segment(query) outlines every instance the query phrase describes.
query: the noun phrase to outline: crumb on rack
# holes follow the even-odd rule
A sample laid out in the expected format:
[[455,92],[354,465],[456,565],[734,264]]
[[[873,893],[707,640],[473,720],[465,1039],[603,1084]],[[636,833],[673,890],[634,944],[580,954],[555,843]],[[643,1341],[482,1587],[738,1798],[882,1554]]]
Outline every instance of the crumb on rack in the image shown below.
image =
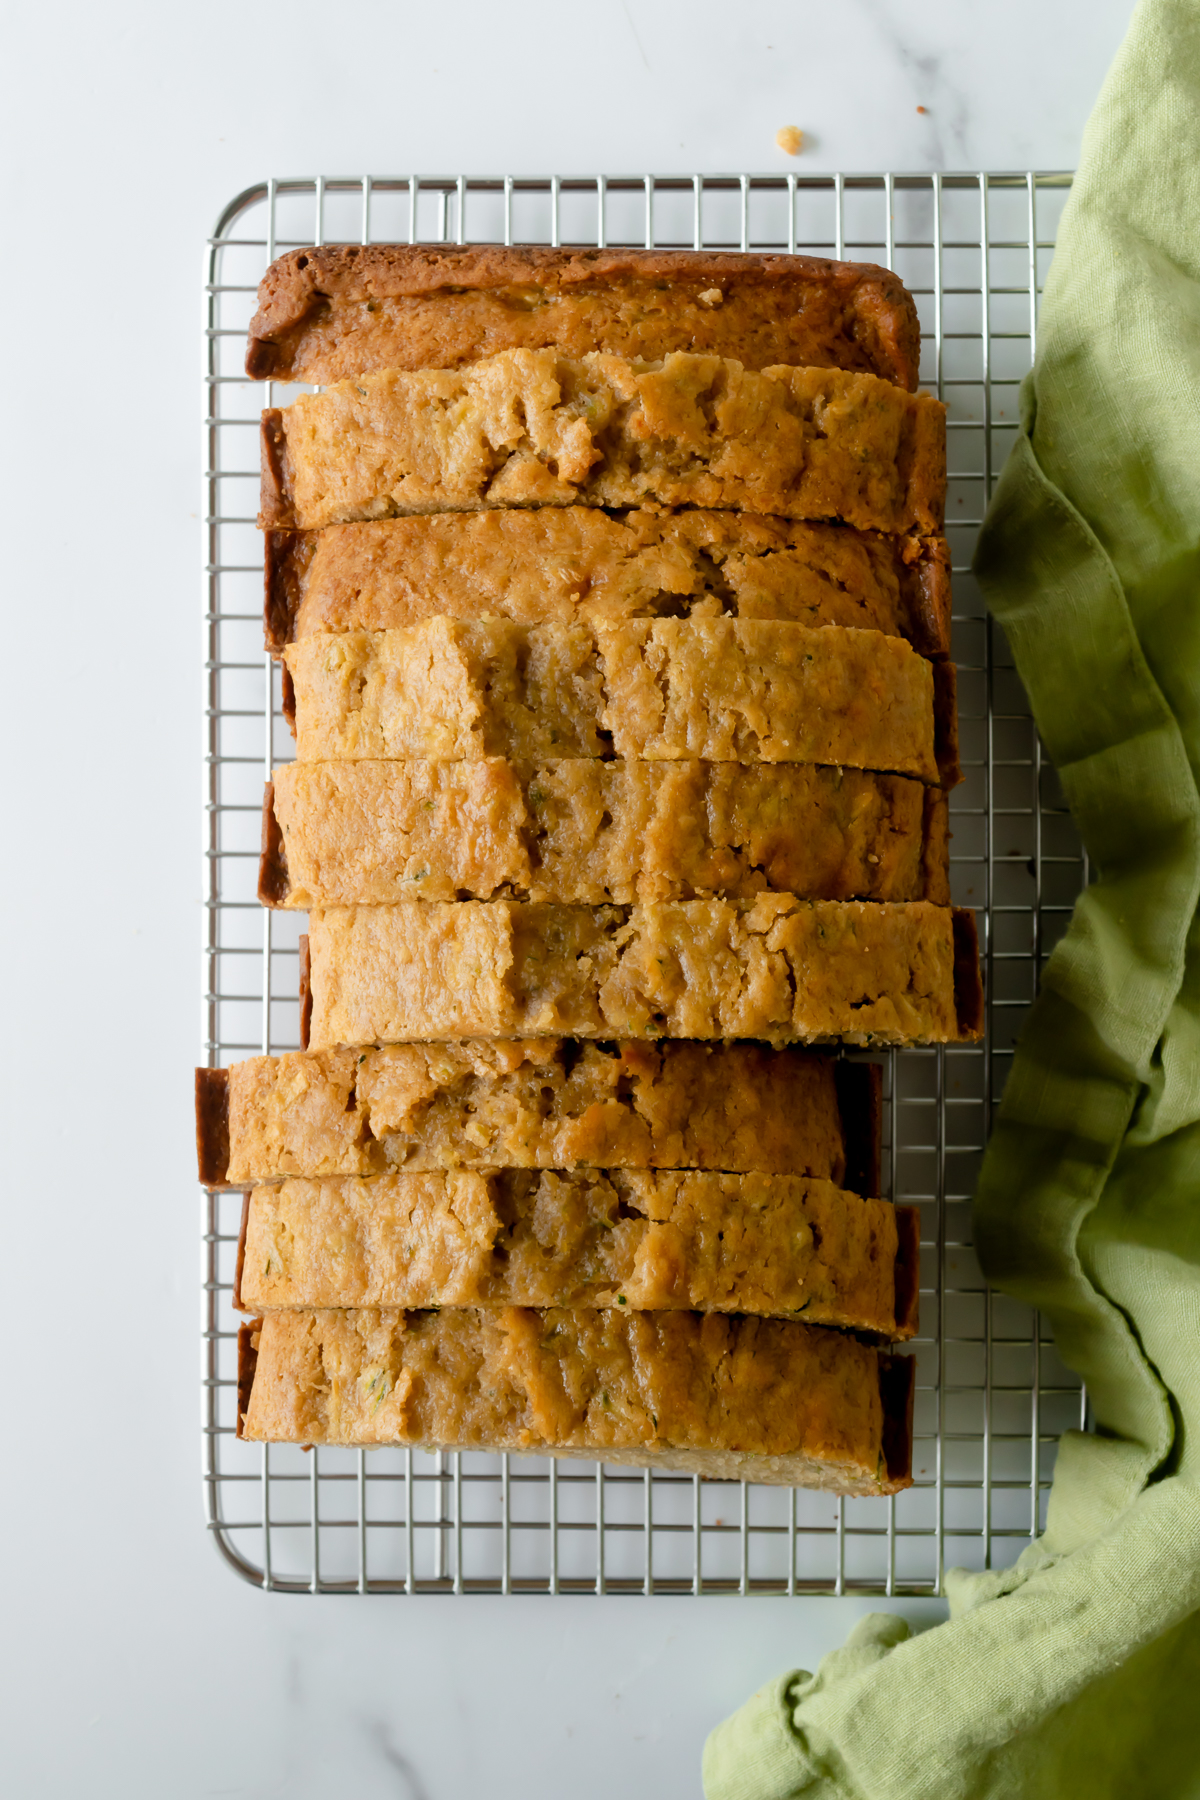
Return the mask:
[[781,128],[776,132],[775,139],[776,145],[789,155],[794,156],[800,153],[803,143],[803,132],[796,125],[789,125]]

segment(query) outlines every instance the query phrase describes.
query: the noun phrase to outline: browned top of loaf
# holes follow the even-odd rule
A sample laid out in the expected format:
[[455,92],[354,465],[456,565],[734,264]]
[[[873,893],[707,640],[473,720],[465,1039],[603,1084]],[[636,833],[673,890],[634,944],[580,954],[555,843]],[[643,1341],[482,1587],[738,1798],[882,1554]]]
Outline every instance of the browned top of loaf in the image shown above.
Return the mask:
[[573,355],[596,349],[655,359],[677,349],[733,354],[753,369],[783,362],[869,371],[913,390],[919,377],[920,329],[914,303],[898,277],[882,267],[803,256],[619,249],[475,246],[333,245],[295,250],[273,262],[259,286],[259,309],[251,323],[246,365],[248,375],[325,383],[380,368],[454,367],[506,348],[559,346]]
[[906,637],[924,656],[946,655],[950,636],[949,552],[942,537],[893,537],[832,525],[735,512],[697,510],[671,515],[634,511],[618,517],[592,507],[419,515],[331,526],[320,532],[271,532],[267,535],[265,616],[268,648],[275,652],[309,633],[402,627],[437,613],[472,618],[492,614],[526,624],[664,616],[711,617],[726,614],[815,625],[859,626]]

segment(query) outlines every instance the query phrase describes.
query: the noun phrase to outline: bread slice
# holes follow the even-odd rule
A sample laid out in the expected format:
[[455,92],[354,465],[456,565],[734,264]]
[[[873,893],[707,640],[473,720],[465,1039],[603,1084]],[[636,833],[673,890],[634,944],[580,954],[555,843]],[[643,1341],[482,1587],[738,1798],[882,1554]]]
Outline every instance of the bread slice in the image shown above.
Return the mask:
[[402,628],[439,613],[464,619],[492,615],[530,626],[666,616],[750,618],[866,628],[904,637],[924,656],[945,656],[950,646],[950,558],[944,537],[893,536],[744,513],[695,510],[669,515],[639,511],[614,516],[594,507],[572,507],[427,515],[329,526],[324,532],[270,531],[266,534],[265,624],[267,647],[278,655],[288,643],[313,633]]
[[564,757],[699,758],[717,761],[818,763],[899,772],[938,782],[932,666],[902,641],[876,632],[743,620],[664,620],[527,627],[496,619],[466,621],[437,616],[407,629],[305,638],[284,653],[293,689],[297,748],[301,759],[510,757],[521,760]]
[[286,1176],[373,1175],[399,1169],[624,1167],[761,1171],[810,1177],[872,1197],[880,1192],[881,1069],[876,1064],[748,1043],[722,1045],[680,1042],[578,1043],[552,1039],[345,1048],[250,1058],[227,1069],[196,1070],[198,1174],[205,1187],[237,1186]]
[[808,898],[949,901],[947,806],[943,791],[905,777],[799,764],[769,766],[691,761],[619,762],[579,759],[532,765],[489,759],[457,762],[409,761],[297,762],[278,769],[265,791],[259,895],[266,905],[294,908],[432,900],[509,898],[590,905],[722,896],[748,899],[769,888]]
[[887,1494],[910,1485],[915,1362],[873,1348],[848,1335],[793,1322],[681,1311],[629,1313],[626,1309],[536,1311],[512,1308],[429,1312],[326,1310],[270,1313],[239,1333],[239,1436],[256,1441],[488,1450],[574,1457],[780,1485],[816,1486],[847,1494]]
[[859,1045],[951,1042],[978,1036],[982,1020],[974,915],[924,903],[807,902],[771,893],[749,902],[705,901],[594,908],[493,901],[314,910],[301,967],[304,1047],[482,1036],[675,1037],[694,1039],[759,1038],[779,1043],[840,1040]]
[[738,1312],[852,1329],[888,1339],[911,1337],[917,1328],[919,1214],[843,1191],[830,1183],[787,1175],[673,1171],[492,1169],[299,1179],[257,1188],[247,1198],[234,1303],[244,1311],[336,1307],[616,1307]]
[[913,395],[874,376],[827,369],[777,367],[754,373],[733,360],[676,352],[660,363],[639,363],[600,353],[573,360],[552,350],[511,350],[458,370],[386,371],[343,382],[263,414],[261,526],[309,528],[405,514],[581,503],[618,509],[646,505],[731,508],[894,533],[939,534],[943,521],[945,485],[945,408],[929,395]]
[[321,246],[295,250],[274,261],[259,285],[259,308],[251,322],[246,367],[249,376],[325,384],[372,370],[456,367],[504,349],[556,346],[574,356],[597,350],[653,359],[681,349],[736,355],[752,369],[786,362],[868,371],[912,389],[919,378],[920,330],[915,305],[897,276],[881,267],[793,255],[756,255],[709,252],[385,244]]

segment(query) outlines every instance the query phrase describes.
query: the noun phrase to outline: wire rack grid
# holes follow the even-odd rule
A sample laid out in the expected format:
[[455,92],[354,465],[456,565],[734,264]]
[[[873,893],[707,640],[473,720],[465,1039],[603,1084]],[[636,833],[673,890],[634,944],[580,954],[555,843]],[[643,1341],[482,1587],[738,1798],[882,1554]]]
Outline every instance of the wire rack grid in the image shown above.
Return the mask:
[[294,751],[280,709],[279,678],[261,645],[261,550],[256,529],[258,411],[304,390],[246,381],[241,358],[258,280],[277,253],[320,242],[453,241],[797,250],[881,262],[897,270],[916,299],[923,327],[922,382],[948,403],[948,535],[953,553],[964,782],[951,798],[953,899],[978,910],[985,967],[988,1024],[983,1044],[884,1054],[884,1161],[893,1198],[921,1206],[923,1247],[913,1488],[890,1499],[863,1499],[528,1457],[248,1445],[235,1439],[237,1317],[230,1304],[241,1195],[205,1193],[202,1226],[203,1475],[208,1527],[228,1563],[253,1584],[285,1592],[939,1593],[945,1568],[1005,1566],[1041,1529],[1058,1436],[1085,1423],[1086,1399],[1037,1316],[984,1284],[971,1245],[969,1200],[1022,1017],[1088,870],[1001,633],[987,617],[969,568],[976,532],[1017,423],[1017,389],[1035,350],[1038,305],[1070,176],[1025,174],[514,178],[424,177],[267,180],[228,204],[208,245],[205,294],[204,827],[203,1057],[212,1066],[298,1045],[298,917],[261,910],[254,887],[262,780]]

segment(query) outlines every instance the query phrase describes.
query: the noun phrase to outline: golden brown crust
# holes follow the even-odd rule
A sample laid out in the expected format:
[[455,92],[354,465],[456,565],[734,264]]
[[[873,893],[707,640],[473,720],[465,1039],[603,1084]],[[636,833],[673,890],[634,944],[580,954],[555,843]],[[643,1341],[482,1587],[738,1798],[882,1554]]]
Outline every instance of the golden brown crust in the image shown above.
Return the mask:
[[313,1001],[310,944],[309,933],[300,935],[298,947],[298,972],[299,1036],[301,1049],[307,1050],[310,1042]]
[[290,671],[285,662],[280,664],[281,690],[280,709],[282,715],[294,735],[295,729],[295,694]]
[[791,362],[866,370],[912,390],[919,379],[920,329],[913,301],[895,274],[883,268],[796,255],[471,246],[338,245],[297,249],[274,261],[259,285],[259,308],[251,324],[245,371],[252,377],[327,383],[379,368],[451,367],[503,349],[550,347],[657,358],[674,349],[736,354],[751,368]]
[[932,663],[933,687],[933,731],[939,786],[947,791],[956,786],[962,778],[959,750],[956,665],[947,659]]
[[786,892],[813,899],[949,900],[945,797],[906,777],[796,764],[778,766],[690,761],[624,763],[577,759],[533,765],[492,760],[448,762],[408,761],[299,762],[284,766],[266,787],[258,894],[265,905],[288,908],[498,898],[592,905]]
[[198,1067],[195,1072],[195,1113],[198,1177],[202,1186],[215,1189],[226,1186],[230,1152],[229,1125],[228,1070]]
[[264,644],[275,656],[294,638],[309,580],[311,564],[319,544],[318,534],[287,530],[269,531],[264,532]]
[[776,367],[752,372],[733,359],[677,353],[656,364],[597,354],[573,360],[550,350],[506,351],[460,370],[386,371],[339,383],[264,414],[262,528],[319,528],[339,522],[481,508],[561,506],[730,508],[897,534],[940,534],[945,495],[945,408],[928,394],[912,395],[872,375],[818,368]]
[[941,537],[924,537],[919,540],[920,554],[910,565],[911,581],[905,588],[909,622],[905,634],[921,653],[931,657],[946,657],[950,654],[952,623],[952,585],[950,552],[947,541]]
[[882,1142],[882,1069],[879,1064],[838,1059],[832,1064],[846,1160],[839,1183],[850,1191],[867,1196],[879,1196],[882,1192],[881,1146]]
[[881,1400],[883,1415],[883,1455],[885,1491],[896,1491],[911,1484],[916,1365],[916,1358],[882,1353],[879,1359]]
[[[265,785],[264,793],[257,897],[262,904],[269,907],[280,907],[290,904],[292,885],[289,873],[284,833],[279,820],[276,805],[275,783],[269,780]],[[286,780],[286,771],[281,771],[281,777]]]
[[867,628],[905,637],[924,656],[945,656],[950,640],[950,569],[948,547],[942,538],[858,532],[849,527],[703,509],[667,515],[642,511],[613,515],[596,508],[568,507],[426,515],[332,526],[321,532],[267,531],[264,617],[267,648],[278,656],[289,642],[315,633],[401,628],[438,614],[459,618],[500,617],[525,625],[619,622],[642,617],[739,617]]
[[894,1298],[895,1322],[894,1335],[896,1339],[907,1339],[915,1335],[919,1327],[920,1281],[920,1212],[918,1207],[898,1206],[894,1209],[897,1234]]
[[287,455],[286,424],[283,409],[273,408],[263,410],[260,431],[260,524],[276,521],[281,524],[290,524],[291,501],[290,497],[291,473]]
[[964,1041],[973,1041],[982,1036],[985,1022],[984,993],[975,913],[972,909],[953,908],[953,927],[954,979],[958,1033]]
[[235,1434],[239,1440],[245,1436],[245,1422],[251,1399],[257,1365],[260,1333],[263,1321],[260,1317],[241,1324],[238,1331],[237,1348],[237,1400]]
[[866,1199],[827,1183],[789,1175],[677,1171],[484,1169],[476,1171],[401,1172],[371,1177],[290,1178],[252,1192],[237,1303],[249,1311],[340,1306],[425,1308],[446,1306],[627,1307],[632,1311],[682,1309],[793,1317],[891,1340],[913,1336],[917,1323],[911,1257],[915,1220],[886,1201]]
[[924,790],[923,844],[924,854],[922,889],[920,896],[937,905],[949,905],[951,900],[949,873],[949,845],[950,839],[948,797],[944,789],[927,785]]
[[246,1342],[258,1344],[243,1434],[249,1440],[488,1449],[571,1455],[860,1494],[891,1493],[911,1482],[911,1368],[845,1334],[785,1321],[679,1311],[630,1313],[625,1309],[536,1311],[513,1309],[404,1312],[371,1309],[269,1313]]
[[[716,1039],[751,1037],[779,1043],[841,1041],[857,1044],[950,1042],[977,1035],[974,1008],[957,998],[953,918],[949,909],[924,903],[810,902],[768,893],[750,902],[702,901],[594,908],[497,902],[324,909],[310,914],[312,1046],[496,1035]],[[973,979],[966,947],[956,977],[966,988]]]
[[397,1169],[577,1167],[692,1168],[789,1174],[828,1181],[869,1197],[880,1193],[881,1072],[878,1066],[750,1043],[719,1045],[683,1042],[594,1044],[544,1039],[374,1046],[251,1058],[230,1068],[222,1126],[230,1146],[220,1185],[235,1186],[290,1176],[375,1175]]
[[244,1192],[236,1255],[234,1280],[231,1299],[234,1309],[240,1312],[245,1310],[242,1299],[242,1289],[251,1205],[251,1194],[248,1190]]

